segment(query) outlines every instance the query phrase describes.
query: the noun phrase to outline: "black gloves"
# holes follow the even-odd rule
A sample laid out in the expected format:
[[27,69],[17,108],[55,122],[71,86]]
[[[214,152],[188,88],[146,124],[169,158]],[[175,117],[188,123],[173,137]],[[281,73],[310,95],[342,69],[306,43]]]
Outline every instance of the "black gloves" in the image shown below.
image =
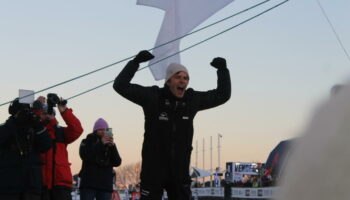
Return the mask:
[[139,52],[133,60],[137,63],[140,64],[140,63],[148,61],[154,58],[154,57],[151,53],[146,50],[143,50]]
[[217,69],[222,68],[227,68],[226,61],[225,59],[220,57],[215,57],[217,58],[214,58],[212,62],[211,61],[210,65]]

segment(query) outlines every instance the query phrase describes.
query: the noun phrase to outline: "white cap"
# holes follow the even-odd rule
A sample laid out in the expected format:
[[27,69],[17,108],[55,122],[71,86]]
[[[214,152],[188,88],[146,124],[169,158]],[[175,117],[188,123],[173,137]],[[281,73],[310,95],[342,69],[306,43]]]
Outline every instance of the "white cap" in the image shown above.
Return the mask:
[[188,74],[189,74],[185,66],[182,65],[177,63],[171,63],[167,68],[166,72],[166,76],[165,81],[166,82],[175,74],[181,71],[186,72]]

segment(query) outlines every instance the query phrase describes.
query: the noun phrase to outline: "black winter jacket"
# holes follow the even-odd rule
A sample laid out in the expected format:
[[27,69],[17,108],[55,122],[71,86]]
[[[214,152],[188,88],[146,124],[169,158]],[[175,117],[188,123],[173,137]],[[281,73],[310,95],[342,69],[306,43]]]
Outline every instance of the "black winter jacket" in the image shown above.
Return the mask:
[[7,120],[5,124],[0,126],[0,194],[18,194],[23,192],[40,194],[42,186],[42,179],[41,168],[40,153],[43,153],[49,150],[52,146],[52,141],[47,131],[44,132],[39,135],[35,134],[32,129],[19,128],[15,123],[15,121],[12,117]]
[[211,108],[225,103],[230,97],[231,93],[231,86],[229,72],[228,68],[221,68],[217,71],[218,77],[218,85],[216,89],[204,92],[195,91],[191,88],[187,89],[183,98],[177,98],[172,94],[167,86],[160,88],[158,86],[146,87],[130,83],[139,66],[137,63],[132,60],[125,67],[122,71],[116,78],[113,86],[116,92],[131,101],[143,107],[145,118],[145,129],[143,146],[142,151],[142,165],[141,178],[142,182],[152,184],[160,184],[165,180],[169,178],[176,181],[185,182],[190,181],[189,174],[189,167],[192,148],[193,130],[193,119],[198,111]]
[[101,141],[99,136],[95,133],[91,133],[81,142],[79,154],[83,162],[82,168],[79,174],[81,180],[80,184],[80,188],[108,191],[108,192],[112,192],[113,188],[113,178],[115,174],[113,174],[113,167],[118,167],[121,163],[121,159],[119,155],[118,151],[115,145],[111,146],[104,145]]

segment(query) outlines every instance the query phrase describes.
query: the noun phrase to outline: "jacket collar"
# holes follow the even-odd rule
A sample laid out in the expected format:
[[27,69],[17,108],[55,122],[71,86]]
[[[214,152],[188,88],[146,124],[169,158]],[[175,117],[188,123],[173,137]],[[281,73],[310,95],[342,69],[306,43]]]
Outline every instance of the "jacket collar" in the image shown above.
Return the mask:
[[185,92],[184,96],[181,98],[176,97],[170,90],[168,86],[165,83],[163,89],[162,87],[162,92],[165,98],[168,98],[172,100],[179,101],[185,101],[187,98],[187,89]]

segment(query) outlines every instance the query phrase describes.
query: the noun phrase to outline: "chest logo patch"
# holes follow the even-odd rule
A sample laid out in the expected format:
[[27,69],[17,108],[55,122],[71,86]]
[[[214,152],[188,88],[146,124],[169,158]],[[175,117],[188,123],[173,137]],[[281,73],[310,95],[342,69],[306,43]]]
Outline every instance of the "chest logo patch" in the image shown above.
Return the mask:
[[168,119],[169,121],[168,116],[166,112],[162,112],[159,116],[159,120],[166,121],[168,121]]

